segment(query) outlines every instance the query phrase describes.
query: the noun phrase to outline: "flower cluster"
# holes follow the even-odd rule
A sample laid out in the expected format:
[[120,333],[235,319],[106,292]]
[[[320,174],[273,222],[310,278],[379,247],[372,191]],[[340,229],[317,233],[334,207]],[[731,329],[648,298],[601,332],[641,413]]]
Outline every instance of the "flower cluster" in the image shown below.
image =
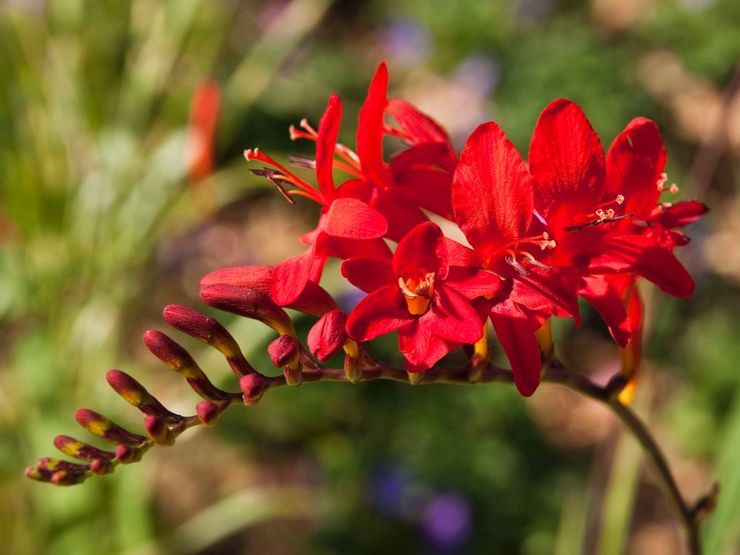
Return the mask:
[[[355,151],[337,142],[342,108],[339,97],[332,95],[316,131],[304,119],[300,129],[291,128],[291,137],[316,141],[315,160],[295,159],[298,164],[315,170],[314,186],[257,149],[246,150],[245,159],[265,164],[251,171],[268,178],[290,199],[306,197],[321,205],[321,215],[315,229],[301,238],[307,251],[275,266],[270,295],[281,307],[316,292],[327,257],[340,258],[342,276],[368,294],[347,317],[345,329],[349,339],[360,344],[395,330],[409,372],[424,372],[453,349],[483,340],[488,319],[508,357],[520,392],[530,396],[539,385],[542,360],[536,332],[553,316],[579,319],[578,296],[599,311],[616,342],[622,347],[630,347],[637,361],[640,302],[634,281],[643,276],[673,296],[688,296],[693,291],[693,280],[672,252],[688,239],[676,229],[699,218],[707,208],[697,201],[660,202],[666,184],[664,147],[656,124],[645,118],[635,118],[615,140],[605,156],[599,139],[580,108],[570,100],[555,100],[539,115],[526,163],[495,122],[481,124],[468,139],[458,159],[443,127],[405,101],[387,98],[388,72],[383,62],[373,78],[359,116]],[[229,270],[229,281],[253,287],[262,268],[242,267]],[[382,147],[385,136],[399,137],[405,146],[387,160]],[[467,240],[466,245],[444,235],[438,221],[447,231],[457,226]]]
[[[675,184],[666,188],[665,150],[656,124],[644,118],[633,119],[604,154],[599,138],[578,106],[569,100],[555,100],[539,115],[526,163],[495,122],[484,123],[473,131],[458,157],[444,128],[405,100],[387,98],[388,72],[384,62],[375,73],[359,115],[355,150],[338,142],[342,112],[341,98],[333,94],[316,130],[305,120],[290,132],[292,138],[316,142],[314,159],[293,157],[293,164],[315,174],[306,180],[257,148],[245,150],[246,161],[261,163],[250,171],[271,181],[290,202],[301,196],[322,206],[316,228],[300,237],[306,251],[275,266],[238,266],[213,271],[200,281],[200,299],[210,307],[262,322],[278,334],[268,347],[270,358],[283,375],[271,376],[253,368],[230,333],[214,318],[181,305],[169,305],[163,317],[172,327],[220,351],[239,380],[239,392],[217,388],[186,350],[166,334],[152,329],[144,334],[144,343],[156,357],[183,377],[201,400],[190,417],[171,412],[132,377],[118,370],[109,371],[107,381],[120,396],[144,414],[145,435],[130,431],[92,410],[80,409],[75,417],[85,430],[116,447],[108,451],[63,434],[53,442],[62,453],[82,461],[76,463],[45,457],[26,471],[29,478],[61,485],[78,484],[90,476],[110,473],[117,465],[137,461],[151,446],[172,444],[182,431],[199,424],[212,425],[226,408],[238,401],[253,406],[269,388],[311,381],[350,381],[389,379],[408,383],[513,381],[523,396],[535,392],[552,351],[548,319],[556,317],[579,319],[579,297],[592,305],[601,315],[622,352],[625,370],[617,384],[628,396],[640,357],[642,308],[635,282],[641,276],[675,297],[689,296],[695,284],[672,252],[689,240],[677,229],[699,218],[707,208],[697,201],[662,202],[663,192],[676,193]],[[347,314],[319,283],[328,258],[341,259],[341,275],[367,295]],[[397,370],[373,359],[362,344],[395,331],[405,367]],[[486,336],[489,321],[510,363],[511,372],[491,366]],[[471,360],[463,371],[434,368],[444,356],[463,345]],[[286,307],[316,318],[303,346]],[[321,364],[343,350],[343,369],[327,369]],[[391,157],[384,152],[384,138],[396,138],[401,145]]]

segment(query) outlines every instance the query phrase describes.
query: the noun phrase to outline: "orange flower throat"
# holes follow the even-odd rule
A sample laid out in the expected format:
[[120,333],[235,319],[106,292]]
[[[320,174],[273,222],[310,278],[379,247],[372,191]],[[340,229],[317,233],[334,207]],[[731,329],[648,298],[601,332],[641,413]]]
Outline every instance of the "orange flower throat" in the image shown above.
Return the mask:
[[403,277],[399,277],[398,284],[404,296],[409,313],[413,315],[421,315],[426,312],[433,296],[435,275],[433,271],[417,277],[412,277],[405,280]]

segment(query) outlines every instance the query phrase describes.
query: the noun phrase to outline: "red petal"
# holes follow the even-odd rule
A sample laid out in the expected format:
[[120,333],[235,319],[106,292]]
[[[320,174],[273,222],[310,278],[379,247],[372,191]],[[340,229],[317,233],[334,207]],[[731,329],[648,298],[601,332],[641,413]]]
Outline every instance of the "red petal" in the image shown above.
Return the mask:
[[[526,275],[516,275],[515,281],[521,282],[534,291],[540,294],[550,307],[550,311],[555,315],[562,316],[568,315],[574,317],[577,325],[580,325],[580,318],[578,309],[577,292],[580,276],[576,271],[567,269],[544,270],[529,268]],[[538,302],[536,306],[530,306],[519,297],[516,301],[530,309],[535,310],[544,308]]]
[[[565,212],[564,219],[592,212],[601,199],[604,176],[604,160],[603,149],[599,139],[580,108],[570,100],[560,99],[547,106],[540,116],[533,134],[529,152],[529,167],[534,180],[535,206],[548,221],[556,212]],[[556,222],[560,226],[568,223]]]
[[434,335],[421,317],[410,324],[398,329],[398,335],[399,349],[402,353],[406,361],[406,368],[411,371],[420,372],[430,368],[456,346],[456,345]]
[[482,262],[477,252],[470,248],[459,243],[451,238],[445,237],[445,242],[447,247],[449,260],[450,265],[461,266],[482,267]]
[[496,124],[491,122],[480,125],[473,133],[466,143],[453,178],[452,193],[452,204],[456,220],[470,242],[477,249],[492,250],[524,236],[532,219],[533,201],[531,179],[524,163],[515,148]]
[[420,273],[434,272],[436,280],[443,280],[447,276],[448,268],[448,259],[446,246],[441,229],[434,222],[424,222],[413,229],[401,240],[393,256],[392,266],[395,276],[409,277]]
[[345,330],[347,315],[338,308],[327,313],[313,325],[307,336],[307,341],[310,351],[321,361],[325,361],[341,349],[345,342],[347,337]]
[[540,382],[541,370],[541,361],[539,347],[534,334],[534,324],[521,312],[513,312],[507,315],[500,314],[493,312],[490,317],[498,339],[511,364],[516,387],[523,396],[530,396],[537,388]]
[[312,281],[308,281],[296,300],[286,306],[289,308],[308,314],[319,317],[332,310],[337,308],[336,302],[329,293],[316,283]]
[[353,198],[339,198],[332,202],[326,215],[325,232],[331,236],[354,239],[370,239],[383,237],[388,229],[388,224],[384,216],[378,211],[361,201]]
[[449,136],[441,125],[409,103],[400,99],[391,99],[388,104],[387,111],[399,124],[406,139],[416,145],[435,143],[443,145],[445,150],[444,156],[439,159],[440,166],[451,172],[455,170],[456,160]]
[[384,114],[387,104],[388,72],[386,62],[381,62],[371,82],[367,97],[360,111],[357,134],[357,151],[360,159],[363,174],[378,187],[390,186],[391,181],[387,168],[383,160],[382,140],[384,133]]
[[362,299],[349,316],[347,323],[347,331],[353,339],[360,342],[369,341],[379,336],[393,331],[414,320],[408,311],[403,295],[397,285],[389,285],[372,292]]
[[433,303],[428,312],[421,317],[432,333],[444,339],[458,343],[474,343],[482,337],[483,331],[483,326],[478,314],[473,308],[467,299],[452,289],[441,284],[437,289]]
[[378,194],[377,210],[381,212],[385,217],[388,223],[388,230],[386,237],[394,241],[399,241],[412,229],[416,226],[429,220],[420,209],[406,199],[400,194],[393,191],[383,191]]
[[396,285],[397,278],[393,273],[390,259],[376,258],[353,258],[344,261],[341,266],[342,275],[353,285],[366,292],[370,292],[388,285]]
[[365,257],[391,258],[391,251],[387,244],[380,238],[364,240],[360,239],[350,239],[331,236],[325,233],[321,233],[317,238],[315,246],[317,256],[332,256],[341,259],[346,259],[355,257],[360,253]]
[[287,306],[296,301],[303,292],[308,281],[318,281],[326,259],[325,257],[317,257],[313,247],[302,254],[287,260],[275,266],[273,274],[274,280],[272,287],[272,297],[276,303],[282,306]]
[[495,274],[485,270],[470,267],[456,266],[450,266],[447,278],[444,284],[469,299],[473,299],[487,295],[496,295],[505,285],[505,281]]
[[626,311],[622,299],[616,290],[603,278],[593,277],[584,277],[584,287],[579,290],[579,294],[595,308],[602,317],[615,341],[622,347],[626,346],[630,340],[630,329]]
[[450,220],[453,219],[451,201],[451,192],[452,176],[444,171],[433,168],[419,168],[405,171],[394,176],[396,190],[412,203]]
[[212,81],[205,81],[199,84],[193,96],[190,112],[190,118],[188,126],[187,149],[187,161],[189,177],[195,181],[203,178],[212,172],[214,138],[218,117],[221,94],[219,85]]
[[200,282],[200,287],[202,288],[217,284],[223,284],[232,285],[254,289],[269,294],[271,290],[273,279],[273,268],[269,266],[236,266],[216,270],[205,275]]
[[333,176],[334,153],[341,121],[342,105],[340,98],[333,93],[329,99],[327,107],[320,121],[318,131],[318,137],[316,145],[316,171],[318,184],[326,202],[330,202],[335,196],[335,190]]
[[619,194],[624,195],[623,213],[634,213],[637,218],[644,219],[650,214],[656,203],[660,194],[657,187],[657,182],[664,168],[666,159],[665,149],[657,125],[649,119],[640,117],[632,120],[621,134],[615,139],[608,152],[606,159],[606,185],[605,200],[613,200]]
[[708,212],[708,207],[702,202],[692,200],[690,201],[682,201],[668,205],[661,205],[655,208],[652,215],[649,217],[650,221],[659,223],[667,228],[683,227],[695,221]]
[[593,274],[617,272],[633,272],[645,278],[654,283],[664,291],[675,297],[687,297],[692,294],[694,287],[693,279],[676,257],[666,248],[642,236],[630,235],[609,239],[605,241],[606,250],[604,254],[592,260],[588,270]]

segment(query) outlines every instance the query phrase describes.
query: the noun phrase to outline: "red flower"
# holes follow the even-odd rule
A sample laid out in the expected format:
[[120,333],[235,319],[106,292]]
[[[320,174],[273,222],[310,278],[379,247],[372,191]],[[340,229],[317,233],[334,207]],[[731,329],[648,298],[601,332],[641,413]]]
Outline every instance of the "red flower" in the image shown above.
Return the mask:
[[532,180],[525,164],[514,147],[495,123],[486,123],[476,129],[466,143],[453,179],[452,202],[456,220],[475,251],[475,258],[468,262],[492,270],[508,280],[507,294],[499,294],[491,312],[491,320],[498,337],[510,361],[518,389],[524,396],[533,393],[540,381],[541,359],[534,332],[550,315],[577,316],[578,312],[572,273],[549,270],[541,261],[545,252],[556,246],[540,222],[533,217],[534,201]]
[[369,293],[350,314],[347,324],[348,334],[359,343],[398,329],[399,347],[406,360],[407,368],[412,371],[422,371],[428,369],[452,349],[463,343],[474,343],[482,337],[483,329],[480,317],[471,300],[500,287],[501,281],[492,273],[458,266],[450,266],[447,244],[439,227],[430,221],[417,226],[401,240],[392,258],[357,258],[346,260],[342,265],[342,273],[353,284]]
[[[384,257],[390,253],[380,237],[386,236],[397,241],[414,226],[428,219],[419,207],[451,218],[450,195],[451,171],[457,162],[446,132],[432,120],[404,101],[387,99],[388,72],[386,64],[382,62],[371,82],[367,97],[360,112],[357,136],[357,153],[337,142],[341,115],[341,100],[333,94],[316,132],[304,119],[300,129],[291,128],[291,137],[316,141],[316,161],[297,159],[300,164],[315,168],[318,188],[314,187],[257,149],[244,151],[247,160],[259,160],[272,167],[253,171],[268,178],[290,199],[295,196],[307,197],[323,206],[317,229],[302,237],[302,242],[310,247],[305,253],[279,264],[275,270],[277,278],[272,294],[278,304],[287,305],[294,301],[308,281],[318,281],[327,257],[332,256],[344,259],[361,252],[368,256]],[[412,144],[388,164],[383,160],[382,139],[388,132]],[[332,176],[336,167],[351,177],[336,187]],[[386,111],[394,116],[401,128],[388,128],[385,123]],[[285,184],[295,188],[286,191]]]
[[560,267],[576,267],[582,277],[578,291],[603,317],[616,341],[625,347],[630,336],[628,316],[619,293],[603,275],[610,273],[634,273],[651,281],[670,294],[681,297],[690,295],[694,286],[690,275],[670,251],[685,238],[670,228],[698,218],[706,208],[699,203],[680,203],[671,207],[657,205],[664,180],[665,151],[657,126],[646,118],[637,118],[616,138],[605,159],[600,141],[580,108],[570,100],[553,101],[541,114],[532,138],[529,154],[529,166],[534,184],[535,208],[557,245],[547,262]]
[[219,85],[212,81],[204,81],[198,85],[192,99],[187,134],[187,163],[189,177],[194,181],[199,181],[211,173],[213,165],[213,145],[220,104],[220,98],[221,94]]

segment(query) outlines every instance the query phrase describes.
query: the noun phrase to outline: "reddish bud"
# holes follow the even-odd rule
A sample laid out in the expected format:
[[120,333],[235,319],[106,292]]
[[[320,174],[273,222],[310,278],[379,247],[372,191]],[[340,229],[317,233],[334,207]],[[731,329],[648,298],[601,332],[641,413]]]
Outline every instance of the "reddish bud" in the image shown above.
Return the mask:
[[195,310],[181,305],[168,305],[163,312],[163,317],[170,325],[194,338],[215,348],[227,357],[236,358],[243,358],[242,353],[236,341],[218,321],[211,317]]
[[61,452],[69,456],[82,460],[91,460],[95,459],[106,460],[111,460],[114,456],[113,452],[103,450],[66,435],[57,435],[53,442],[54,446]]
[[347,339],[347,335],[345,330],[345,326],[347,319],[347,315],[339,309],[335,309],[325,314],[317,321],[308,333],[307,341],[311,353],[321,361],[325,361],[341,349]]
[[243,398],[245,405],[255,405],[261,398],[266,388],[267,383],[264,377],[259,374],[253,373],[244,376],[240,378],[240,387],[243,393]]
[[114,469],[114,465],[109,461],[101,459],[96,458],[91,461],[90,465],[90,469],[93,474],[98,475],[103,475],[112,473]]
[[139,445],[146,441],[146,437],[131,432],[116,424],[109,419],[89,409],[79,409],[76,413],[75,418],[82,427],[94,435],[112,442],[127,445],[134,446]]
[[211,173],[213,162],[213,144],[220,103],[220,87],[214,81],[205,81],[199,84],[193,96],[191,107],[187,138],[187,161],[189,177],[194,181],[204,178]]
[[107,373],[106,378],[110,386],[126,401],[147,415],[152,415],[170,423],[176,423],[182,420],[183,417],[168,410],[137,381],[132,377],[121,371],[113,369]]
[[217,400],[227,398],[228,394],[213,385],[188,352],[180,345],[163,333],[156,330],[148,330],[143,337],[144,343],[151,352],[168,366],[185,377],[194,391],[206,399]]
[[216,284],[200,288],[200,298],[207,305],[248,318],[258,320],[271,327],[282,335],[295,335],[295,330],[292,322],[286,312],[272,301],[269,294],[259,290],[221,284]]
[[268,353],[273,364],[277,367],[284,367],[289,365],[294,366],[297,364],[300,350],[300,346],[297,340],[293,336],[283,335],[271,342],[268,347]]
[[142,457],[143,453],[141,449],[134,447],[123,445],[117,445],[115,452],[116,456],[116,460],[123,464],[128,464],[140,461]]
[[149,436],[156,445],[170,445],[174,444],[175,439],[174,435],[167,425],[166,422],[152,415],[148,415],[143,422]]
[[249,266],[242,266],[228,267],[216,270],[207,274],[201,279],[200,284],[201,290],[214,285],[230,285],[259,291],[268,295],[270,294],[273,280],[273,268],[269,266],[261,266],[251,265]]
[[202,401],[196,405],[196,412],[198,417],[202,424],[209,426],[215,425],[221,413],[228,407],[229,403],[227,402],[222,402]]

